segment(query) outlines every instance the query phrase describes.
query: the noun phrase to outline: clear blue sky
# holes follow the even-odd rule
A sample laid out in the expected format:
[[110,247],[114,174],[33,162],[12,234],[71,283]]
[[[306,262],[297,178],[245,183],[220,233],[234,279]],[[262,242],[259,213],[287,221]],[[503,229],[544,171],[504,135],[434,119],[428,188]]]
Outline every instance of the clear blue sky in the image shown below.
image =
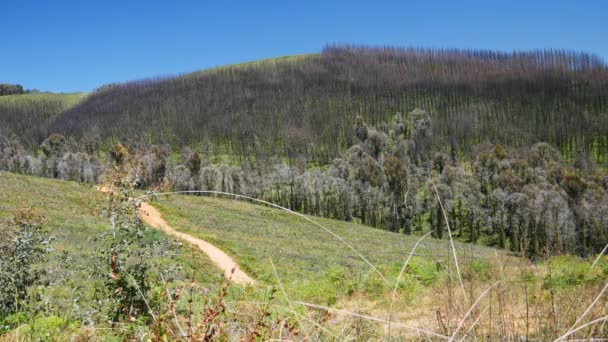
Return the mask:
[[595,53],[608,61],[608,0],[543,0],[509,1],[503,0],[397,1],[262,1],[188,1],[120,0],[89,1],[3,0],[0,6],[0,21],[2,28],[0,55],[0,82],[19,83],[25,87],[53,91],[89,91],[105,83],[182,73],[215,66],[283,55],[317,52],[327,43],[497,49],[506,51],[543,48],[567,48]]

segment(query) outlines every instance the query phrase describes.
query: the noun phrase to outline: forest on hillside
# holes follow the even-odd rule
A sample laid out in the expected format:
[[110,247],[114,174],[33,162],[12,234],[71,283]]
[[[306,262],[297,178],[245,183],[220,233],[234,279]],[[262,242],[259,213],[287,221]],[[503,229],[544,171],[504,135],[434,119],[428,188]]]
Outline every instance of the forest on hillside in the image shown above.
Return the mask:
[[544,50],[508,54],[488,51],[327,46],[321,54],[281,58],[213,69],[178,77],[103,86],[89,95],[73,94],[10,95],[0,98],[0,170],[96,184],[113,163],[129,162],[136,185],[141,189],[168,188],[178,191],[223,191],[265,200],[304,213],[351,221],[410,235],[431,231],[437,239],[453,233],[461,240],[501,247],[529,257],[565,252],[587,255],[601,251],[608,242],[608,179],[605,171],[608,142],[608,67],[594,55],[557,50]]
[[18,137],[20,142],[30,149],[35,149],[48,135],[45,125],[49,123],[53,118],[62,113],[79,101],[84,95],[79,93],[71,94],[63,94],[42,93],[35,91],[27,90],[26,93],[7,93],[6,96],[0,96],[0,134]]
[[102,153],[99,145],[89,144],[81,145],[56,133],[41,142],[38,155],[28,152],[16,139],[0,139],[0,169],[16,172],[95,184],[101,181],[102,174],[119,164],[128,164],[132,181],[141,189],[169,189],[175,191],[217,191],[244,195],[278,204],[298,212],[355,222],[404,234],[422,234],[430,231],[435,238],[445,238],[453,234],[460,240],[499,247],[530,258],[567,252],[586,256],[599,252],[608,242],[608,177],[603,169],[597,166],[587,151],[579,148],[573,162],[566,162],[558,149],[545,142],[514,148],[499,144],[480,144],[472,147],[471,159],[460,159],[454,149],[441,150],[433,147],[434,122],[427,111],[416,110],[406,115],[394,115],[390,123],[379,128],[368,127],[361,115],[349,126],[354,144],[323,168],[311,168],[260,159],[254,162],[244,162],[239,166],[223,163],[214,163],[194,149],[184,146],[179,154],[174,153],[169,145],[114,144],[107,154]]
[[[165,303],[178,328],[182,317],[194,317],[191,309],[175,309],[179,290],[170,293],[163,275],[172,273],[158,262],[172,247],[157,239],[163,234],[145,234],[134,190],[152,200],[176,201],[164,210],[172,220],[192,228],[204,217],[217,226],[211,232],[229,233],[219,239],[209,239],[245,261],[265,262],[268,250],[290,238],[295,241],[279,249],[290,256],[276,259],[297,270],[292,260],[304,260],[315,277],[310,282],[297,271],[295,293],[316,303],[336,304],[337,298],[381,300],[391,284],[353,267],[353,254],[338,262],[336,246],[324,244],[329,240],[310,235],[308,222],[286,231],[278,226],[291,224],[263,208],[247,214],[223,207],[201,207],[200,198],[161,195],[173,193],[264,201],[298,213],[345,221],[339,235],[369,246],[366,255],[384,255],[377,274],[400,271],[393,293],[427,302],[430,295],[441,303],[430,311],[445,332],[444,317],[466,317],[474,310],[476,293],[485,287],[489,302],[514,315],[510,322],[490,310],[488,325],[504,338],[507,322],[526,324],[525,336],[554,337],[589,313],[604,291],[608,242],[608,211],[606,65],[593,56],[557,51],[510,54],[457,50],[387,49],[329,46],[321,54],[265,61],[216,69],[179,77],[105,86],[90,94],[12,94],[0,97],[0,171],[117,187],[121,196],[109,195],[108,207],[86,209],[111,220],[112,229],[98,238],[88,236],[95,225],[73,222],[63,235],[79,250],[87,240],[96,256],[81,271],[85,281],[71,273],[39,272],[37,263],[51,254],[60,260],[61,269],[72,272],[75,260],[67,253],[51,253],[42,217],[32,209],[16,211],[6,225],[0,222],[5,238],[0,240],[0,277],[9,291],[0,296],[0,333],[26,326],[30,316],[40,315],[39,307],[54,308],[69,320],[108,324],[113,334],[123,322],[153,330],[160,336],[173,321],[153,318],[169,311],[160,304],[149,307],[146,301]],[[12,191],[7,203],[21,201],[21,190],[32,199],[42,192],[46,211],[85,217],[75,209],[90,204],[93,188],[9,174],[3,185]],[[236,323],[215,308],[224,307],[231,281],[227,279],[199,325],[205,336],[217,336],[207,316]],[[280,278],[270,256],[275,278],[257,268],[247,268],[261,284]],[[429,260],[408,264],[420,241],[430,252],[413,257]],[[367,340],[374,328],[361,328],[358,320],[355,340]],[[399,257],[387,256],[383,248],[389,239],[399,249]],[[454,264],[439,251],[442,241],[452,248]],[[279,223],[271,227],[252,220],[252,214]],[[194,279],[187,275],[190,297],[183,300],[191,308]],[[404,240],[416,241],[402,267],[400,257],[409,249]],[[317,259],[310,259],[310,246],[323,244]],[[371,231],[350,223],[359,223],[389,232]],[[44,295],[55,287],[70,294]],[[239,216],[241,233],[234,230],[233,218]],[[524,336],[524,332],[512,328],[508,336]],[[176,263],[176,270],[190,266],[185,260]],[[536,318],[538,331],[526,330]],[[598,304],[592,317],[605,314]],[[264,310],[262,320],[276,315]],[[492,256],[475,256],[484,249]],[[519,266],[505,266],[507,258]],[[303,236],[313,245],[300,244]],[[98,284],[88,290],[82,283]],[[249,314],[243,326],[251,326]],[[480,247],[493,246],[506,252]],[[210,299],[207,289],[201,298]]]
[[605,163],[608,144],[608,68],[600,58],[584,53],[556,50],[507,53],[488,51],[329,45],[319,54],[281,58],[212,69],[172,78],[145,80],[106,86],[91,94],[82,102],[47,123],[41,122],[46,134],[58,133],[81,140],[87,138],[101,139],[108,144],[112,140],[166,143],[176,146],[188,145],[215,155],[231,155],[241,160],[251,160],[254,156],[302,159],[309,163],[326,164],[353,144],[350,126],[357,113],[372,125],[381,128],[397,113],[408,113],[415,108],[425,108],[433,120],[433,145],[439,148],[454,147],[459,154],[467,154],[481,142],[520,147],[543,141],[553,145],[571,162],[577,149],[585,150],[599,163]]

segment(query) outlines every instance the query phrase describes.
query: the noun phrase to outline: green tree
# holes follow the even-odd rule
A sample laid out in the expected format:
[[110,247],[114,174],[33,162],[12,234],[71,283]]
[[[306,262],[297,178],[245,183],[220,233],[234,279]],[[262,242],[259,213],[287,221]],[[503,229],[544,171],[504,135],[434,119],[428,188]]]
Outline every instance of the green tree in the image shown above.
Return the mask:
[[368,131],[367,126],[362,115],[358,114],[355,120],[354,132],[356,137],[359,141],[360,142],[364,142],[368,137]]

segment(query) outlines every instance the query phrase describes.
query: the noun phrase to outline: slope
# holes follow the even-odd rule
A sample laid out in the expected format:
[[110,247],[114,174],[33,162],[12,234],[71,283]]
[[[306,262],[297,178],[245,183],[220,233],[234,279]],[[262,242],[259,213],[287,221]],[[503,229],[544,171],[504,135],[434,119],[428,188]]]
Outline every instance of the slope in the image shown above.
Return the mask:
[[[106,200],[104,195],[96,191],[89,186],[76,183],[0,172],[0,223],[5,222],[14,210],[31,207],[44,216],[46,221],[44,226],[54,238],[51,245],[53,249],[48,259],[40,266],[49,271],[47,282],[48,287],[41,287],[42,294],[49,297],[49,306],[63,308],[67,315],[81,315],[83,311],[96,308],[94,300],[95,288],[106,280],[98,274],[107,275],[106,270],[98,270],[100,257],[106,262],[102,254],[107,247],[102,234],[110,229],[109,221],[101,217],[100,213]],[[156,230],[151,229],[146,232],[146,239],[157,244],[159,249],[167,249],[162,253],[153,257],[152,263],[169,269],[178,265],[180,270],[175,275],[176,281],[182,281],[196,275],[196,279],[206,286],[212,286],[223,279],[221,275],[203,253],[187,246],[175,247],[167,236]],[[74,300],[78,307],[72,305]]]
[[[449,240],[424,239],[413,249],[420,236],[408,236],[379,230],[356,224],[321,218],[311,218],[345,240],[341,242],[325,230],[299,217],[277,209],[225,198],[173,195],[162,196],[152,203],[177,230],[209,241],[235,256],[240,265],[262,283],[276,284],[292,304],[329,312],[329,317],[362,314],[382,322],[390,310],[397,324],[392,328],[407,339],[421,338],[412,332],[419,328],[451,334],[443,324],[455,325],[478,297],[487,303],[484,308],[474,309],[489,320],[482,329],[486,334],[545,336],[564,333],[573,323],[554,323],[551,316],[573,322],[590,305],[597,316],[605,315],[605,309],[591,304],[607,280],[606,257],[593,266],[591,260],[562,256],[541,260],[533,264],[502,251],[476,245],[456,243],[455,247],[460,267],[456,269]],[[486,310],[494,305],[502,312],[498,321]],[[346,244],[350,245],[377,268],[377,273]],[[484,291],[495,288],[486,298]]]
[[[319,300],[329,300],[349,289],[339,289],[323,283],[333,273],[345,272],[358,279],[367,278],[376,286],[384,287],[377,275],[352,249],[326,231],[301,218],[281,210],[240,201],[212,197],[186,196],[159,197],[158,202],[151,202],[175,229],[210,242],[233,255],[239,264],[255,278],[263,282],[274,282],[275,276],[272,264],[276,267],[278,275],[294,294]],[[399,268],[419,237],[393,233],[353,223],[314,217],[315,220],[342,238],[383,272],[384,276],[394,280]],[[449,240],[426,239],[416,250],[417,261],[433,269],[437,265],[450,265],[452,256]],[[505,252],[485,247],[466,244],[456,243],[457,252],[465,263],[478,259],[509,259]]]
[[406,113],[417,107],[429,111],[433,119],[433,140],[437,146],[452,145],[465,152],[473,145],[486,141],[519,146],[543,140],[559,147],[567,154],[581,145],[601,156],[608,145],[608,70],[604,62],[596,56],[568,51],[550,50],[510,53],[490,51],[375,48],[344,46],[328,46],[319,54],[280,58],[212,69],[171,78],[143,80],[104,87],[54,120],[47,129],[78,137],[94,132],[102,139],[115,138],[147,142],[167,142],[178,146],[189,145],[212,154],[231,154],[246,158],[256,155],[298,156],[325,163],[351,143],[351,130],[355,115],[361,112],[370,125],[380,128],[397,112]]
[[[570,329],[605,316],[605,306],[598,301],[604,291],[608,273],[608,258],[598,259],[597,263],[575,257],[559,256],[532,264],[493,249],[456,243],[462,286],[451,258],[450,242],[423,240],[414,252],[412,260],[407,259],[418,237],[401,235],[354,224],[325,219],[314,219],[340,236],[373,263],[389,283],[389,287],[348,248],[325,231],[282,211],[231,199],[188,196],[161,196],[152,203],[175,229],[208,240],[235,256],[262,284],[255,292],[231,296],[226,302],[230,314],[222,318],[231,329],[226,330],[227,336],[243,336],[257,313],[251,307],[262,307],[262,314],[274,322],[267,333],[283,336],[280,321],[286,311],[294,314],[288,318],[297,321],[303,335],[314,334],[312,340],[343,339],[379,339],[388,333],[369,321],[374,320],[386,328],[387,315],[392,309],[392,335],[408,339],[422,339],[421,329],[439,336],[510,338],[525,336],[541,340],[555,339]],[[71,321],[36,331],[36,335],[62,340],[74,337],[73,333],[85,330],[84,322],[108,322],[105,313],[97,311],[96,284],[89,269],[94,262],[89,253],[104,246],[95,238],[106,224],[97,217],[97,204],[104,196],[89,187],[73,183],[0,173],[0,190],[4,196],[0,202],[0,221],[6,219],[9,210],[22,206],[35,205],[49,220],[47,226],[57,238],[52,258],[43,266],[52,272],[50,281],[34,289],[44,300],[44,307],[35,313],[47,325],[61,317]],[[175,288],[199,292],[196,308],[214,299],[209,297],[210,289],[197,287],[198,281],[207,284],[220,277],[208,263],[199,264],[200,256],[188,257],[194,251],[182,248],[173,258],[164,258],[164,264],[176,264],[183,267],[177,280],[187,280],[189,285]],[[87,336],[111,340],[118,330],[101,327]],[[182,298],[175,311],[179,317],[189,317],[190,295]],[[12,332],[20,336],[36,327],[35,320],[25,317],[22,325]],[[581,336],[605,337],[606,332],[598,325],[582,331]],[[146,237],[158,241],[161,248],[164,235],[151,229]],[[146,326],[139,320],[131,326],[136,330]],[[278,298],[274,290],[278,287],[286,293]],[[400,282],[396,281],[402,266],[404,271]],[[391,296],[393,286],[397,287],[397,297]],[[234,326],[236,316],[243,325]],[[351,320],[345,316],[359,315]],[[406,258],[410,263],[403,267]]]
[[59,94],[47,93],[41,93],[39,94],[26,94],[18,95],[0,96],[0,134],[14,134],[20,138],[22,143],[35,148],[46,136],[46,132],[44,128],[48,121],[78,103],[85,97],[85,93],[63,93]]

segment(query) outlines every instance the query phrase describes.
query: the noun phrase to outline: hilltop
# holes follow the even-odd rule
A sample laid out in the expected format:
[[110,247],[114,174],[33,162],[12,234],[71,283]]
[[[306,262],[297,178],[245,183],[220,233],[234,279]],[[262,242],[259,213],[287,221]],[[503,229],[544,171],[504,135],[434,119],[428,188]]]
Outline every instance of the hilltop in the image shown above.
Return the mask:
[[116,139],[149,143],[167,142],[177,147],[188,145],[215,155],[228,154],[242,158],[254,155],[304,157],[309,161],[327,162],[353,143],[351,130],[356,114],[362,114],[369,124],[381,128],[397,113],[407,113],[417,107],[428,111],[433,119],[433,144],[439,147],[454,146],[461,152],[468,152],[472,146],[481,142],[501,143],[515,147],[545,141],[555,145],[568,157],[579,147],[594,152],[597,159],[603,155],[608,144],[608,69],[601,59],[593,55],[556,50],[504,53],[491,51],[402,48],[376,48],[345,46],[328,46],[321,53],[272,59],[211,69],[175,77],[136,81],[102,87],[48,122],[42,120],[37,124],[48,133],[57,132],[80,139],[86,136],[104,140]]

